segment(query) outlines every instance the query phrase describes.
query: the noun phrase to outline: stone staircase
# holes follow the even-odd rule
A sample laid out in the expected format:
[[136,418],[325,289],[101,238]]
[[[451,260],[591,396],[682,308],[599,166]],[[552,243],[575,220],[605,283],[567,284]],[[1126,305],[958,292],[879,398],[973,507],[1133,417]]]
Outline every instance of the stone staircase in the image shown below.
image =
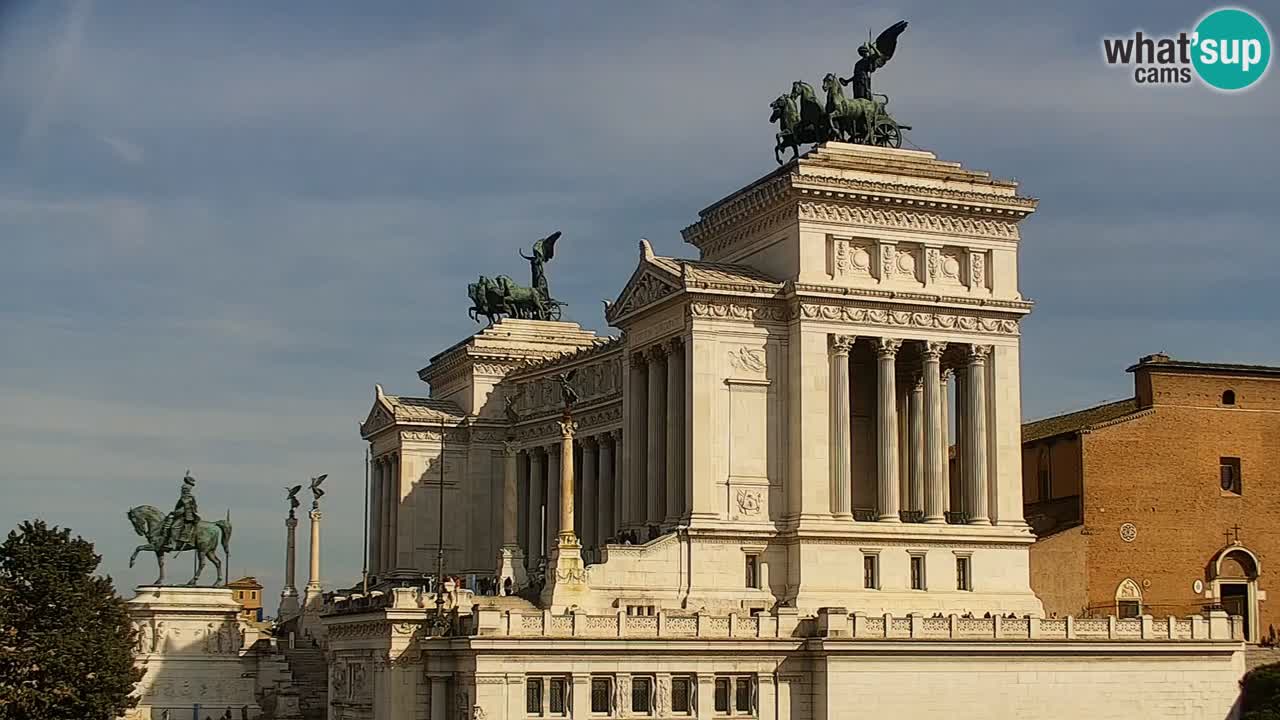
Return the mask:
[[304,720],[323,720],[327,717],[328,703],[328,668],[321,649],[312,645],[305,645],[301,642],[293,649],[284,648],[283,652],[288,664],[294,687],[297,691],[299,708]]

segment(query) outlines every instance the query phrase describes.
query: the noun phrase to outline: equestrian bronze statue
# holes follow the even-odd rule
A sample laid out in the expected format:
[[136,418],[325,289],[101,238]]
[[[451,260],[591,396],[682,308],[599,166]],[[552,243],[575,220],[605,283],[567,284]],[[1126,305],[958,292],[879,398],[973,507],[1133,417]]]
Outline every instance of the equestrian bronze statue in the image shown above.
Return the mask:
[[147,541],[136,547],[130,558],[129,566],[133,567],[139,552],[146,550],[155,553],[159,570],[155,585],[164,585],[165,573],[164,557],[168,553],[196,551],[197,567],[187,586],[196,586],[207,560],[213,563],[217,571],[215,586],[223,583],[223,567],[217,552],[219,545],[229,558],[229,543],[232,530],[230,519],[208,522],[200,519],[193,491],[196,481],[188,472],[183,479],[179,498],[173,511],[166,515],[152,505],[141,505],[128,510],[127,516],[138,535]]

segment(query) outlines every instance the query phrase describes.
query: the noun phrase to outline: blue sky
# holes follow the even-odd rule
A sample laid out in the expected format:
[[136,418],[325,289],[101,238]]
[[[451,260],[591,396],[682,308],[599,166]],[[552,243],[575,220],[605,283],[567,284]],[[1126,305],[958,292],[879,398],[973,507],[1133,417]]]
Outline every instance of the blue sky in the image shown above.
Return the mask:
[[234,515],[233,572],[263,579],[272,611],[282,572],[282,486],[329,472],[324,555],[326,581],[352,583],[359,575],[364,449],[356,430],[380,381],[392,392],[423,393],[415,374],[430,355],[476,329],[466,316],[465,283],[475,275],[525,272],[514,249],[558,227],[566,234],[548,278],[576,321],[603,331],[600,298],[613,296],[635,265],[637,238],[648,237],[662,254],[691,254],[678,235],[699,209],[774,167],[767,103],[797,78],[815,82],[827,71],[849,72],[857,43],[901,17],[912,21],[895,60],[874,78],[919,147],[1022,182],[1042,207],[1023,227],[1022,291],[1039,303],[1023,329],[1024,410],[1029,419],[1124,396],[1132,387],[1124,366],[1159,349],[1189,359],[1280,364],[1274,293],[1280,271],[1277,128],[1280,94],[1274,72],[1250,93],[1227,96],[1200,87],[1136,88],[1126,71],[1102,64],[1101,36],[1186,30],[1213,5],[1177,2],[1080,2],[1054,9],[1023,2],[952,3],[270,3],[49,2],[0,4],[0,463],[0,527],[39,515],[95,540],[121,590],[154,577],[152,561],[125,568],[135,539],[122,512],[135,504],[172,505],[182,473],[191,467],[206,516]]

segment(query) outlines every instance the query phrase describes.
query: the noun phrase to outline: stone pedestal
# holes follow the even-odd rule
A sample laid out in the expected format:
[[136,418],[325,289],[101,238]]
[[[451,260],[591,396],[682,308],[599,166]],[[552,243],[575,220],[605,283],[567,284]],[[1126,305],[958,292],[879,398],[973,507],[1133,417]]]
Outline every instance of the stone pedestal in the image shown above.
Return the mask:
[[255,699],[253,663],[241,659],[242,638],[238,621],[239,607],[228,588],[139,586],[135,597],[128,601],[128,611],[140,636],[135,651],[135,661],[146,672],[134,691],[140,698],[137,716],[151,720],[159,720],[166,709],[173,718],[192,717],[193,708],[199,705],[198,716],[220,717],[228,707],[236,718],[246,706],[251,719],[262,713]]

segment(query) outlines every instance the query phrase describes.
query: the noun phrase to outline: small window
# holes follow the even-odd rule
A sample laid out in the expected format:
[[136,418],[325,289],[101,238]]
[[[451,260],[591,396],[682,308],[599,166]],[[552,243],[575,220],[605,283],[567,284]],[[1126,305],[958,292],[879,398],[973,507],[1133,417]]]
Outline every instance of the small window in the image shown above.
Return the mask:
[[671,684],[672,693],[671,702],[672,714],[685,715],[692,714],[693,704],[693,695],[694,679],[689,676],[673,676]]
[[755,554],[747,554],[745,557],[745,584],[747,588],[760,589],[759,566],[759,556]]
[[735,696],[734,708],[736,713],[743,714],[748,714],[752,712],[754,695],[753,688],[753,679],[748,677],[741,677],[736,679]]
[[1221,400],[1222,404],[1226,406],[1233,406],[1236,402],[1236,397],[1233,390],[1226,390],[1222,393]]
[[1118,614],[1119,618],[1137,618],[1141,616],[1141,605],[1140,601],[1134,600],[1120,600],[1118,603]]
[[601,715],[610,715],[611,711],[612,683],[611,678],[605,677],[593,677],[591,683],[591,713]]
[[970,566],[971,558],[966,556],[956,557],[957,589],[961,591],[972,591],[971,569]]
[[730,701],[731,679],[726,677],[718,677],[715,681],[715,691],[714,708],[715,712],[723,714],[728,714],[730,710]]
[[874,554],[864,554],[863,560],[864,572],[864,588],[869,589],[879,589],[878,564],[878,556]]
[[1238,495],[1242,495],[1241,463],[1240,458],[1234,457],[1222,457],[1220,460],[1220,487],[1223,492]]
[[632,688],[631,709],[634,714],[647,715],[651,713],[653,694],[653,678],[645,676],[634,676],[632,680]]
[[532,716],[542,716],[542,708],[543,682],[541,678],[528,678],[526,690],[526,714]]
[[923,555],[912,555],[910,558],[910,571],[911,589],[916,590],[926,590],[925,565],[925,559]]
[[549,681],[549,713],[552,715],[563,716],[568,714],[568,680],[565,678],[551,678]]

